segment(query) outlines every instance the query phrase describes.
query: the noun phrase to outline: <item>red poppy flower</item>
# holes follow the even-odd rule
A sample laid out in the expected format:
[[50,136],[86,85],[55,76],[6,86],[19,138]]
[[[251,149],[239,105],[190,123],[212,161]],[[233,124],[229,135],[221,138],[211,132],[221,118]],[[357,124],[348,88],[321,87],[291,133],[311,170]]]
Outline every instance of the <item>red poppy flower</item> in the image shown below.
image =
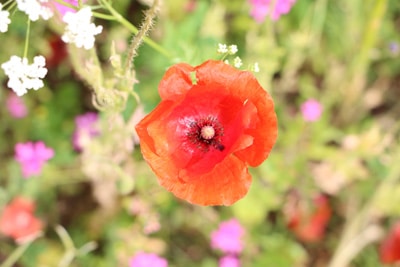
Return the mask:
[[388,235],[383,241],[380,246],[379,253],[380,258],[381,262],[387,264],[391,264],[400,261],[400,222],[394,225],[394,226]]
[[16,197],[9,205],[7,205],[4,209],[1,214],[0,219],[0,232],[7,236],[9,236],[19,241],[27,237],[37,234],[41,230],[43,226],[42,222],[33,215],[35,207],[34,203],[29,200],[20,197]]
[[331,218],[332,211],[327,198],[323,195],[318,195],[314,200],[315,209],[311,212],[308,212],[297,203],[289,203],[289,205],[294,205],[291,207],[286,209],[286,214],[285,214],[288,218],[288,228],[292,230],[297,237],[301,240],[305,242],[314,242],[318,241],[322,239],[324,235],[326,226]]
[[256,166],[262,163],[268,156],[277,138],[277,121],[272,99],[250,72],[238,70],[220,61],[208,61],[196,67],[183,63],[172,66],[165,74],[159,85],[159,93],[161,97],[161,103],[136,126],[143,156],[158,177],[160,184],[180,198],[199,205],[231,205],[247,193],[251,182],[251,177],[247,169],[248,165]]

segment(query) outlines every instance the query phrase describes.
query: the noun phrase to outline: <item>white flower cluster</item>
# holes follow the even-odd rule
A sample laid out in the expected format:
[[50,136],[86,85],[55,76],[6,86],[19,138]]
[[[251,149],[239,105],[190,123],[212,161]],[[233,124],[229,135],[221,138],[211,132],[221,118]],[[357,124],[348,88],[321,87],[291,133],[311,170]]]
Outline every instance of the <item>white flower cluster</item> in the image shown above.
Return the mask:
[[83,47],[86,49],[91,49],[94,45],[95,40],[94,36],[102,32],[102,26],[97,26],[93,23],[91,23],[92,13],[90,7],[85,7],[80,10],[76,13],[68,12],[64,15],[63,20],[67,24],[65,32],[62,37],[62,40],[67,43],[73,43],[79,48]]
[[218,44],[218,48],[217,52],[223,54],[227,54],[225,53],[232,55],[236,54],[238,51],[237,45],[232,45],[228,46],[225,44],[218,43],[220,44]]
[[0,32],[4,33],[7,32],[8,28],[8,24],[12,23],[11,22],[11,20],[9,18],[9,13],[8,11],[4,11],[2,10],[3,6],[0,2]]
[[17,56],[11,56],[10,60],[2,64],[1,66],[9,79],[7,86],[11,88],[19,97],[27,93],[27,89],[32,89],[37,90],[44,86],[42,79],[44,78],[47,73],[47,69],[45,67],[45,58],[42,56],[38,56],[34,57],[34,62],[29,66],[27,58],[21,58]]
[[240,68],[242,65],[242,61],[240,57],[235,57],[234,60],[234,65],[236,68]]
[[23,12],[26,13],[31,21],[35,21],[39,19],[39,17],[41,17],[45,20],[47,20],[52,17],[54,13],[50,7],[46,6],[48,2],[48,0],[16,0],[18,9]]

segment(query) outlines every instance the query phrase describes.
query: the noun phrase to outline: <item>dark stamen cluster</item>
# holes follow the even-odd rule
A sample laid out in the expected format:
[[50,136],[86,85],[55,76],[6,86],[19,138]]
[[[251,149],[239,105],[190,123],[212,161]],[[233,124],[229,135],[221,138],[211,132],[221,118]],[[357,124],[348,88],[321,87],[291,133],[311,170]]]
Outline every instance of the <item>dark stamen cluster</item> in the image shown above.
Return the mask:
[[218,150],[223,151],[225,147],[222,144],[223,128],[217,119],[213,116],[206,116],[208,117],[196,119],[189,124],[189,130],[187,134],[189,141],[196,145],[199,149],[205,152],[209,151],[210,147],[213,147]]

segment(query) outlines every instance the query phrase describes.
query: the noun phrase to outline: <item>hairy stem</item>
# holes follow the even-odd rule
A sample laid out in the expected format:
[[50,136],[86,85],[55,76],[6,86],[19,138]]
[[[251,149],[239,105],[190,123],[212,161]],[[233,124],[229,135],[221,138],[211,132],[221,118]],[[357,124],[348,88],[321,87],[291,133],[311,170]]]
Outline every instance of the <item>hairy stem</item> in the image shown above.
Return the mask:
[[[101,4],[105,6],[115,18],[115,20],[122,24],[125,27],[134,34],[138,34],[139,30],[127,20],[122,16],[105,0],[100,0]],[[143,42],[145,43],[161,54],[168,58],[172,58],[172,57],[169,52],[162,47],[151,39],[147,37],[143,37]]]
[[140,29],[138,33],[132,37],[130,47],[129,45],[128,53],[128,57],[126,63],[126,69],[129,70],[133,69],[133,60],[137,55],[137,51],[142,42],[143,42],[144,38],[148,33],[152,27],[153,25],[153,21],[157,14],[159,10],[159,1],[155,0],[152,7],[148,10],[145,13],[145,18]]

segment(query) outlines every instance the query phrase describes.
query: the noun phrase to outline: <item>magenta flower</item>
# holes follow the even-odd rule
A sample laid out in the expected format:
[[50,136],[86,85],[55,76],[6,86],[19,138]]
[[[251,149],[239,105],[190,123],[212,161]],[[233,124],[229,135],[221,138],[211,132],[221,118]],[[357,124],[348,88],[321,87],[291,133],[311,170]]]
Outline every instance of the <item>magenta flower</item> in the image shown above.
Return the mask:
[[74,149],[80,152],[90,139],[98,135],[99,135],[99,131],[97,127],[98,115],[98,114],[93,112],[89,112],[82,115],[77,116],[75,119],[75,130],[72,137],[72,141]]
[[318,120],[320,117],[322,113],[322,106],[317,100],[313,99],[310,99],[306,101],[301,105],[301,112],[303,117],[305,121],[313,122]]
[[[54,5],[55,8],[61,16],[62,17],[68,12],[76,13],[76,10],[74,9],[61,4],[55,1],[52,1]],[[71,5],[78,6],[78,0],[63,0]],[[85,0],[82,2],[86,2]]]
[[227,255],[222,257],[221,257],[219,261],[219,267],[240,267],[240,263],[239,259],[235,256],[231,255]]
[[296,0],[259,0],[249,0],[251,7],[250,15],[259,23],[263,22],[268,14],[274,22],[279,19],[281,15],[288,13],[294,4]]
[[12,117],[17,118],[22,118],[26,116],[28,112],[27,108],[24,102],[21,97],[19,97],[14,93],[13,92],[9,94],[6,101],[6,106],[8,111]]
[[22,173],[24,178],[29,178],[30,176],[39,175],[41,172],[43,165],[50,159],[55,155],[53,149],[46,147],[42,141],[37,142],[17,143],[15,146],[15,158],[20,164],[22,169]]
[[243,250],[242,237],[244,234],[244,230],[240,224],[236,219],[231,219],[220,224],[218,229],[211,234],[211,247],[214,249],[218,249],[225,253],[229,253],[238,254]]
[[151,253],[138,252],[135,256],[130,259],[129,263],[129,267],[168,267],[168,263],[167,260],[155,254]]

